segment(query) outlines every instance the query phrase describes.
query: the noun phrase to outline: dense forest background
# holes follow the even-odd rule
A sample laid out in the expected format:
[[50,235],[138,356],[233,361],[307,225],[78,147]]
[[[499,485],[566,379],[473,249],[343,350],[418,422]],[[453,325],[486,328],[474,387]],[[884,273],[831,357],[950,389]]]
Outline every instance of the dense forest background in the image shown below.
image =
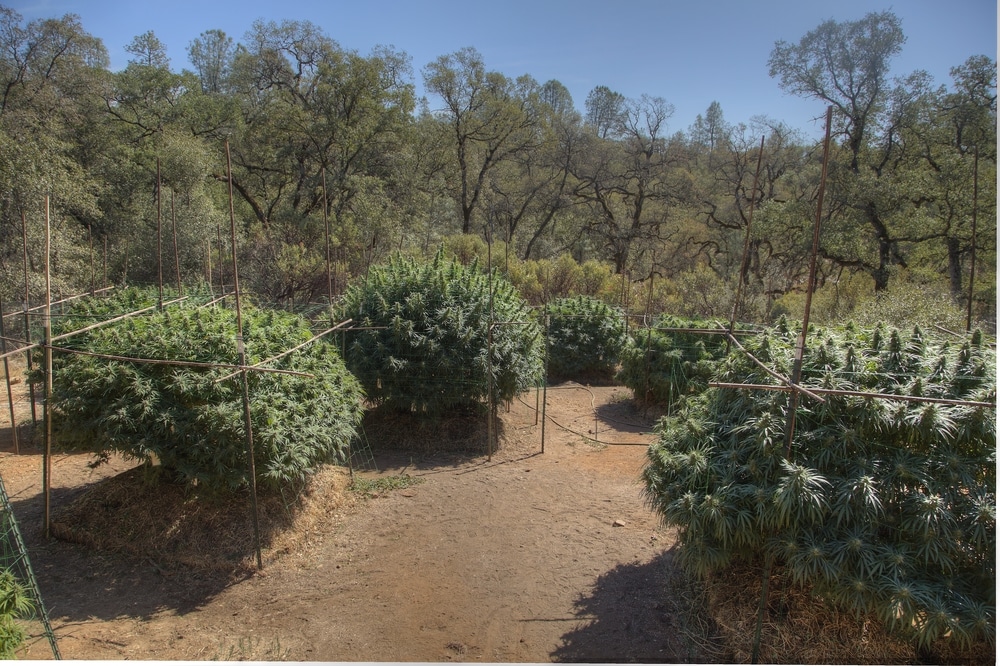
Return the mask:
[[[737,286],[743,295],[739,318],[762,322],[784,313],[801,317],[821,172],[823,148],[777,118],[763,117],[732,125],[715,102],[688,129],[671,130],[672,104],[658,96],[625,97],[607,86],[596,86],[580,104],[557,79],[539,83],[528,74],[513,79],[490,69],[473,47],[441,56],[415,73],[407,54],[380,46],[367,55],[344,49],[311,22],[257,22],[240,40],[211,29],[186,46],[194,70],[174,71],[165,45],[151,31],[133,38],[126,68],[110,72],[107,50],[73,15],[30,22],[0,6],[0,296],[7,302],[24,300],[25,263],[33,299],[41,294],[45,197],[50,197],[54,291],[67,296],[109,283],[170,281],[224,283],[229,277],[229,150],[241,281],[261,299],[290,306],[323,300],[394,252],[430,257],[442,244],[462,258],[484,257],[490,239],[492,260],[534,304],[572,293],[585,293],[685,315],[729,317]],[[777,42],[765,66],[784,91],[833,107],[832,143],[822,222],[814,319],[871,318],[965,328],[970,302],[973,324],[996,330],[996,62],[984,54],[953,65],[950,85],[935,86],[924,72],[890,80],[889,65],[906,40],[896,15],[881,11],[850,22],[825,22],[796,41]],[[420,75],[428,98],[415,99],[414,77]]]

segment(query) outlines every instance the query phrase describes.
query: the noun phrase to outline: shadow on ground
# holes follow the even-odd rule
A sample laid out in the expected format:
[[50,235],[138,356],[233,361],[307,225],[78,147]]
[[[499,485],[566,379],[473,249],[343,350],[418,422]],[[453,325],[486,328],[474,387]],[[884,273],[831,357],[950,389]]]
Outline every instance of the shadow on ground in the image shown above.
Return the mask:
[[597,416],[603,423],[614,427],[616,431],[636,434],[647,434],[653,431],[657,419],[652,410],[648,412],[636,406],[635,402],[631,400],[618,401],[599,405],[594,409]]
[[709,660],[698,642],[692,639],[690,629],[685,626],[688,609],[683,607],[682,595],[675,587],[686,585],[686,578],[678,569],[671,549],[647,563],[621,564],[600,576],[590,593],[575,601],[576,614],[583,622],[562,636],[562,645],[551,654],[552,661],[561,662],[662,663],[704,663]]

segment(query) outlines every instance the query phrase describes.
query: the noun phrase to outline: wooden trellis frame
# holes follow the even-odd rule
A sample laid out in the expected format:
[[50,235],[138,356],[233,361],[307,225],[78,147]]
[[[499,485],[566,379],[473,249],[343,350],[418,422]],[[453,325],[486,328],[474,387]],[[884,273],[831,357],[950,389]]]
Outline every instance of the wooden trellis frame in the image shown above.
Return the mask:
[[[156,189],[157,201],[157,279],[159,299],[156,305],[130,312],[54,337],[51,332],[52,306],[115,289],[111,287],[95,288],[92,264],[92,288],[90,292],[56,300],[52,300],[50,270],[51,236],[50,199],[46,196],[44,213],[45,233],[44,267],[46,279],[45,303],[29,308],[27,220],[22,212],[22,244],[25,279],[25,302],[21,312],[3,313],[0,306],[0,328],[5,317],[24,317],[26,341],[6,336],[4,331],[0,331],[0,358],[6,362],[13,355],[26,354],[30,372],[32,350],[41,349],[45,352],[45,393],[43,418],[45,430],[43,449],[43,532],[47,539],[50,535],[51,517],[51,415],[49,408],[52,392],[52,352],[90,355],[94,357],[143,364],[155,364],[194,367],[231,369],[236,371],[222,379],[241,376],[250,479],[256,555],[258,568],[262,568],[261,544],[256,499],[255,476],[247,372],[261,372],[313,377],[313,374],[265,367],[270,363],[301,349],[337,330],[353,330],[347,327],[353,320],[340,322],[308,340],[282,353],[253,365],[247,364],[242,333],[241,296],[238,279],[239,269],[236,253],[236,234],[229,147],[226,143],[230,214],[230,242],[232,253],[233,291],[226,294],[221,265],[219,272],[219,286],[222,294],[200,307],[212,305],[232,295],[236,304],[238,328],[237,345],[239,358],[237,363],[210,363],[190,361],[137,358],[120,355],[100,354],[56,346],[57,341],[182,301],[187,297],[163,301],[161,224],[162,208],[161,198],[162,186],[157,159]],[[177,227],[173,200],[171,196],[171,216],[174,247],[175,276],[178,281],[178,294],[182,289],[177,242]],[[29,316],[36,313],[42,318],[43,340],[35,343],[30,340]],[[13,410],[13,397],[9,395],[12,429],[16,432]],[[12,351],[5,349],[9,341],[18,347]],[[107,268],[107,242],[105,238],[105,277]],[[327,299],[332,303],[332,279]],[[221,226],[218,230],[220,251],[222,246]],[[32,398],[32,408],[34,421],[34,392],[30,391]],[[10,392],[10,378],[8,373],[7,381]]]

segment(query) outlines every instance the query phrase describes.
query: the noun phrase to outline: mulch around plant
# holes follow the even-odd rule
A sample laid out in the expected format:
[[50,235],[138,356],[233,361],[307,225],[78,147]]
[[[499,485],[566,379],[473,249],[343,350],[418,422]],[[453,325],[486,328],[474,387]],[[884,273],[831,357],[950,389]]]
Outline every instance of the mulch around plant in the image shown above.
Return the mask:
[[[870,616],[859,617],[848,611],[839,610],[827,601],[788,581],[779,567],[771,571],[768,598],[762,625],[758,662],[815,664],[828,663],[887,664],[934,663],[961,664],[995,664],[995,649],[985,644],[962,649],[942,641],[932,647],[932,651],[921,652],[911,643],[890,634],[879,620]],[[734,564],[702,584],[704,610],[716,624],[716,635],[734,663],[750,663],[761,595],[761,568],[743,564]]]
[[[248,490],[225,494],[200,491],[196,488],[161,481],[146,467],[142,465],[96,483],[73,502],[52,516],[51,531],[56,538],[81,544],[98,551],[115,552],[149,560],[166,569],[181,566],[199,570],[240,575],[256,569],[256,555],[251,498]],[[310,478],[301,493],[261,492],[257,499],[263,561],[273,561],[290,552],[331,520],[334,514],[354,501],[348,470],[328,465]]]

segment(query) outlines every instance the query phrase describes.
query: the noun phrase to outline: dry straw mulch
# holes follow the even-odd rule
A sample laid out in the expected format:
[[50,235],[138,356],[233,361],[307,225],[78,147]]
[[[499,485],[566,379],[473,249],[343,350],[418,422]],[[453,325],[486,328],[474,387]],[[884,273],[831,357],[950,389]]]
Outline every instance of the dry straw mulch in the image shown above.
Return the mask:
[[[244,574],[256,568],[252,512],[249,491],[230,494],[208,493],[193,487],[159,482],[147,467],[140,466],[96,483],[75,501],[53,516],[51,530],[55,537],[104,551],[117,552],[148,559],[163,567],[184,566],[199,570]],[[263,558],[266,563],[294,551],[312,534],[327,525],[336,513],[355,499],[349,490],[350,476],[346,468],[327,466],[311,477],[300,493],[262,493],[257,499]]]
[[[762,627],[759,663],[830,664],[904,664],[923,663],[946,664],[995,664],[994,646],[982,645],[970,650],[962,650],[941,641],[928,652],[919,652],[913,644],[890,635],[878,619],[861,617],[838,609],[808,591],[788,583],[777,566],[771,573],[767,606]],[[728,661],[750,664],[761,593],[761,572],[759,568],[745,565],[734,565],[701,584],[703,612],[712,618],[716,637],[728,653]]]

